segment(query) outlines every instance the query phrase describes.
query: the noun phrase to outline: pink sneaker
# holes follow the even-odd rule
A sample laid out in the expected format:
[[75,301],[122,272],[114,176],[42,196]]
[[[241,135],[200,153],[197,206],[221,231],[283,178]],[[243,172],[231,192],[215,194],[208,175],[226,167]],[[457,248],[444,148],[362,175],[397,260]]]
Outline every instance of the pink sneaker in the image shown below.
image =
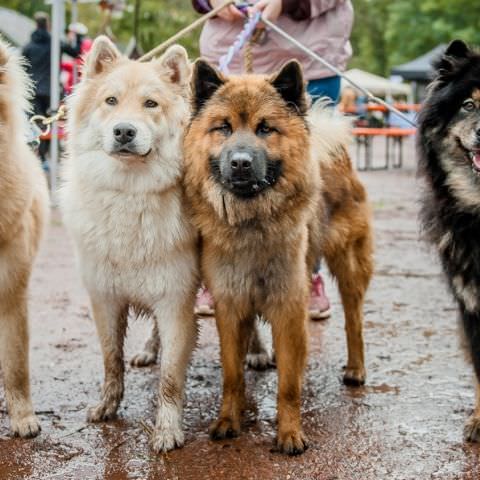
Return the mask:
[[331,311],[330,304],[325,292],[324,284],[322,276],[318,273],[312,275],[312,279],[311,294],[309,308],[309,314],[311,319],[316,320],[326,319],[326,318],[330,317]]
[[214,307],[214,302],[212,296],[204,285],[202,285],[197,293],[196,304],[195,303],[194,314],[201,316],[213,316],[215,312]]

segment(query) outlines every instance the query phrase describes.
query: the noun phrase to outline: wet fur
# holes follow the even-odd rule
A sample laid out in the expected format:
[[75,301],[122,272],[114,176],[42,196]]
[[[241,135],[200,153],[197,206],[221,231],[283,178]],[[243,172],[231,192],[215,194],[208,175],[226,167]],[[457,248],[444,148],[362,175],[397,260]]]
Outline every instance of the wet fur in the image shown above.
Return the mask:
[[[115,416],[124,392],[124,371],[123,346],[129,309],[152,316],[155,324],[144,351],[131,361],[136,365],[154,363],[161,345],[160,375],[156,421],[151,441],[155,452],[167,451],[184,443],[182,423],[183,395],[186,367],[195,344],[197,331],[193,310],[198,280],[197,234],[187,215],[180,181],[183,161],[181,149],[182,132],[189,115],[188,84],[190,69],[185,50],[178,46],[171,47],[160,59],[147,63],[134,62],[123,57],[107,38],[99,36],[86,60],[86,71],[68,104],[69,118],[68,123],[69,139],[61,192],[61,201],[65,222],[74,239],[81,275],[88,291],[104,357],[105,379],[100,403],[88,411],[88,421],[107,421]],[[138,154],[128,158],[115,156],[112,152],[112,136],[116,123],[129,121],[138,130]],[[152,108],[145,107],[147,99],[156,101],[158,105]],[[112,95],[118,103],[112,106],[105,101]]]
[[29,348],[27,300],[28,294],[28,285],[33,262],[37,252],[44,228],[48,220],[48,208],[49,202],[46,180],[37,158],[26,144],[25,126],[26,122],[24,115],[29,108],[29,100],[31,89],[19,59],[0,37],[0,258],[0,362],[3,374],[6,402],[10,418],[12,432],[22,437],[34,437],[40,432],[40,424],[34,413],[30,397],[28,352]]
[[[479,245],[480,231],[480,176],[472,168],[472,164],[466,155],[465,146],[470,147],[474,141],[475,131],[480,128],[480,53],[469,49],[462,41],[453,41],[446,52],[435,64],[436,76],[429,88],[429,93],[419,117],[418,151],[419,155],[419,174],[426,181],[422,201],[421,220],[426,237],[437,250],[450,289],[456,300],[468,350],[475,369],[477,389],[475,410],[465,426],[465,440],[480,442],[480,249]],[[476,105],[476,111],[471,114],[462,110],[462,102],[471,97]]]
[[[338,281],[345,310],[348,351],[348,359],[344,379],[347,384],[362,384],[365,380],[362,328],[364,296],[372,273],[372,244],[370,212],[364,189],[353,170],[345,148],[346,127],[335,122],[324,112],[316,111],[305,117],[306,100],[302,79],[285,78],[301,89],[290,100],[276,80],[280,74],[268,78],[252,75],[226,78],[212,91],[205,91],[198,79],[206,65],[197,63],[192,83],[194,91],[193,106],[195,113],[185,135],[185,192],[202,240],[201,265],[203,277],[215,300],[216,319],[220,337],[224,376],[223,403],[218,420],[211,425],[210,434],[215,439],[235,436],[240,432],[241,414],[245,404],[243,368],[256,314],[260,314],[271,323],[279,377],[278,404],[278,449],[289,454],[301,454],[308,444],[301,428],[300,410],[302,378],[307,352],[307,312],[311,273],[316,262],[323,256]],[[275,184],[252,199],[240,199],[222,188],[211,171],[210,158],[218,156],[224,140],[210,128],[223,118],[228,118],[234,127],[253,130],[262,118],[273,122],[280,132],[258,142],[267,149],[269,158],[281,160],[282,172]],[[207,90],[212,83],[206,82]]]

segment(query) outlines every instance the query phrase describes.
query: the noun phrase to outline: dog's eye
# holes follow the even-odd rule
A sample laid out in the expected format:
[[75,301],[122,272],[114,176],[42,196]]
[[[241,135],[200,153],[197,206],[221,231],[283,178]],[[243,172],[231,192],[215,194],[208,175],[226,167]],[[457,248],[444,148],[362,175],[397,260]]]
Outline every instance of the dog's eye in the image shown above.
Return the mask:
[[145,101],[144,106],[147,108],[155,108],[159,105],[158,104],[156,101],[149,99]]
[[212,129],[213,131],[217,131],[221,133],[226,136],[230,136],[232,133],[232,129],[231,125],[227,122],[225,122],[219,126]]
[[266,124],[266,122],[262,121],[257,127],[256,131],[256,135],[259,136],[267,136],[271,134],[273,132],[277,130],[273,128]]
[[474,110],[476,108],[473,100],[469,99],[470,100],[467,100],[463,103],[462,108],[466,111],[470,112]]
[[118,101],[116,97],[110,96],[112,97],[107,97],[105,101],[107,104],[112,106],[117,105]]

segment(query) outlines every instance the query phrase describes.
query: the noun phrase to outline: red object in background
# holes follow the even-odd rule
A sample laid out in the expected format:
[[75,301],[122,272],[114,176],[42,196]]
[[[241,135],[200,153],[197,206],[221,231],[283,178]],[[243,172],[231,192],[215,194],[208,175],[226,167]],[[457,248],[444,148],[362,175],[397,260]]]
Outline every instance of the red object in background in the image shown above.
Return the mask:
[[81,53],[79,57],[68,61],[61,61],[61,71],[66,74],[66,80],[64,83],[64,90],[66,95],[71,94],[76,80],[78,82],[80,78],[81,68],[83,64],[85,56],[90,50],[93,43],[92,39],[88,38],[84,38],[81,43]]

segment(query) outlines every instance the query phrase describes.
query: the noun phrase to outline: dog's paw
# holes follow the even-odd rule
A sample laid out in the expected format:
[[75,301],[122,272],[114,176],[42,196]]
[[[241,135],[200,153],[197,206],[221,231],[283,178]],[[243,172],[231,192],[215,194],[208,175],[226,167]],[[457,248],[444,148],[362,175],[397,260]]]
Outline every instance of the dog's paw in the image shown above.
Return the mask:
[[360,386],[365,384],[366,376],[366,372],[364,368],[351,368],[347,367],[344,372],[343,383],[348,386]]
[[40,433],[41,429],[40,423],[37,418],[34,414],[30,414],[20,418],[11,418],[11,430],[14,435],[24,438],[32,438],[36,436]]
[[248,367],[257,370],[265,370],[269,368],[274,368],[275,364],[274,360],[268,353],[265,352],[261,353],[248,353],[246,357],[246,363]]
[[164,428],[155,428],[151,440],[151,445],[154,452],[158,454],[159,453],[166,452],[183,446],[184,442],[184,434],[180,426],[174,426],[176,427]]
[[155,363],[157,359],[157,355],[155,353],[145,350],[133,356],[130,361],[130,365],[133,367],[143,367],[151,365]]
[[226,417],[222,417],[217,420],[210,426],[209,433],[211,440],[220,440],[228,438],[233,438],[237,437],[240,433],[240,421],[234,421],[230,418]]
[[112,402],[102,402],[94,407],[89,408],[87,414],[87,421],[93,423],[107,421],[114,419],[116,416],[118,405]]
[[278,432],[277,447],[280,452],[292,456],[299,455],[305,452],[308,447],[308,441],[302,430],[296,431]]
[[466,422],[464,429],[464,437],[465,441],[472,442],[480,442],[480,417],[472,415]]

